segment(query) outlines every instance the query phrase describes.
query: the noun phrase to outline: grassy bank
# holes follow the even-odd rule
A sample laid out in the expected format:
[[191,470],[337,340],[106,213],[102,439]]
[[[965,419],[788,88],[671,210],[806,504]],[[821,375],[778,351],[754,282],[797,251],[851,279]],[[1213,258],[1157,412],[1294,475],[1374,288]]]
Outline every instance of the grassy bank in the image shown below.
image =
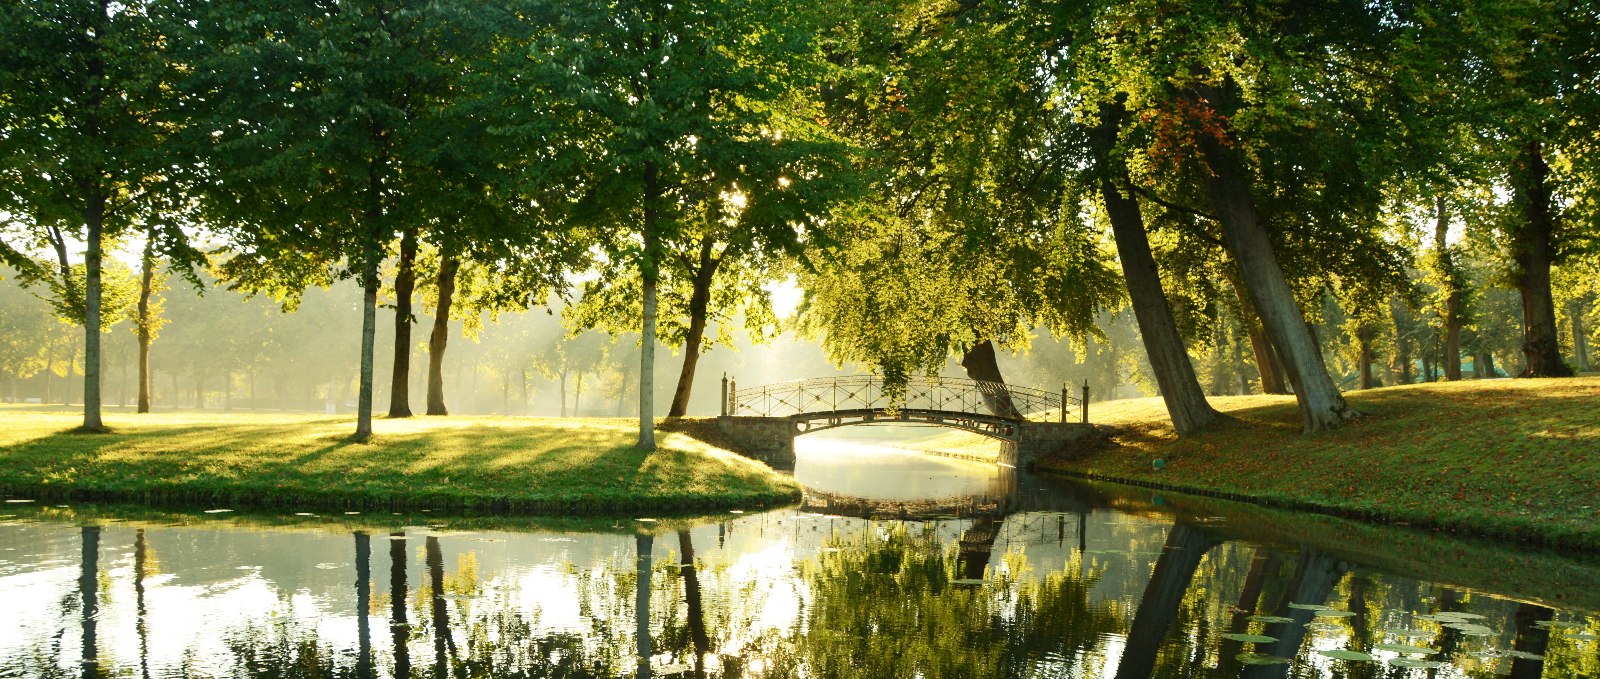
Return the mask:
[[[1347,393],[1350,404],[1368,416],[1337,431],[1303,436],[1293,397],[1254,396],[1213,398],[1212,402],[1231,417],[1211,430],[1181,441],[1174,437],[1159,399],[1142,399],[1090,408],[1095,421],[1120,427],[1119,445],[1082,459],[1049,461],[1045,469],[1231,494],[1269,504],[1316,509],[1426,526],[1600,551],[1600,377],[1561,380],[1489,380],[1404,386]],[[1159,471],[1152,466],[1158,458],[1167,464]]]
[[373,441],[353,444],[348,438],[352,425],[348,418],[289,414],[217,413],[107,413],[111,434],[71,434],[79,415],[24,406],[0,406],[0,493],[50,498],[306,509],[493,511],[544,513],[667,512],[769,506],[799,500],[799,485],[762,465],[680,433],[658,435],[659,450],[647,455],[632,448],[637,426],[630,420],[463,417],[376,420]]
[[[1210,402],[1230,417],[1208,431],[1177,441],[1158,397],[1091,404],[1091,421],[1117,427],[1116,445],[1083,458],[1048,460],[1041,469],[1227,496],[1276,506],[1319,511],[1590,550],[1600,550],[1600,377],[1558,380],[1492,380],[1412,385],[1346,393],[1350,404],[1368,416],[1341,429],[1319,435],[1303,436],[1295,400],[1288,396],[1215,397]],[[992,442],[948,434],[930,445],[956,452],[993,448]],[[1163,469],[1154,469],[1155,460],[1165,460]]]

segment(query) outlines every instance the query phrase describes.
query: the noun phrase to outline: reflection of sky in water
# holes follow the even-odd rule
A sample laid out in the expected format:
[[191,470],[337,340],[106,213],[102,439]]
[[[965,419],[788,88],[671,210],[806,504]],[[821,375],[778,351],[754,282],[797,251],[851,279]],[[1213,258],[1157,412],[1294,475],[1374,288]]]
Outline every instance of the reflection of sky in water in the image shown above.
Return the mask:
[[893,447],[893,441],[859,441],[813,435],[796,437],[795,443],[797,459],[793,476],[806,487],[826,492],[878,500],[907,500],[984,495],[992,492],[996,479],[995,464],[932,455],[905,448]]
[[[1404,640],[1385,630],[1427,628],[1422,646],[1450,647],[1451,663],[1433,678],[1499,675],[1527,667],[1502,656],[1528,634],[1516,621],[1532,609],[1586,627],[1551,641],[1548,678],[1600,674],[1600,647],[1578,635],[1600,631],[1600,618],[1523,604],[1482,584],[1449,588],[1325,558],[1337,573],[1321,590],[1300,582],[1300,566],[1313,549],[1274,551],[1235,539],[1212,546],[1166,604],[1174,622],[1154,645],[1132,631],[1176,531],[1167,515],[1066,503],[1066,490],[1042,491],[1042,505],[986,523],[970,518],[907,522],[828,516],[790,510],[729,516],[689,529],[710,651],[702,660],[707,677],[839,676],[865,653],[920,665],[924,676],[1066,676],[1111,679],[1133,649],[1157,649],[1156,676],[1217,676],[1239,651],[1218,641],[1224,631],[1263,632],[1261,623],[1239,623],[1232,610],[1259,579],[1259,611],[1275,611],[1299,592],[1315,591],[1311,603],[1364,612],[1307,635],[1289,677],[1355,676],[1347,665],[1313,652]],[[225,519],[201,517],[168,524],[105,523],[98,533],[97,616],[85,627],[80,589],[85,532],[70,512],[43,520],[36,509],[19,509],[17,519],[0,522],[0,598],[9,610],[0,627],[0,677],[79,674],[85,630],[92,628],[103,673],[137,676],[232,675],[245,655],[279,671],[311,648],[318,665],[353,675],[364,617],[375,676],[392,676],[403,657],[418,674],[433,675],[441,651],[445,669],[489,652],[496,668],[552,676],[554,659],[582,660],[567,676],[618,676],[636,673],[636,538],[627,529],[651,530],[648,623],[654,676],[689,676],[696,657],[689,639],[688,579],[679,567],[680,535],[658,523],[621,521],[618,534],[451,530],[450,525],[396,527],[400,540],[373,528],[365,539],[332,525],[308,529],[228,527]],[[866,444],[802,438],[797,477],[831,492],[895,499],[991,490],[994,467]],[[1442,609],[1472,611],[1494,632],[1484,637],[1453,637],[1414,613]],[[955,585],[959,560],[971,552],[981,560],[984,586]],[[365,611],[359,607],[357,545],[370,544]],[[141,528],[148,548],[141,584],[133,555]],[[435,616],[433,579],[444,585],[442,628]],[[404,600],[400,627],[390,598],[397,585]],[[1369,665],[1373,676],[1423,676],[1388,673],[1392,668]],[[910,676],[886,670],[856,676]],[[441,558],[427,558],[431,536]],[[1053,485],[1030,478],[1027,489]]]

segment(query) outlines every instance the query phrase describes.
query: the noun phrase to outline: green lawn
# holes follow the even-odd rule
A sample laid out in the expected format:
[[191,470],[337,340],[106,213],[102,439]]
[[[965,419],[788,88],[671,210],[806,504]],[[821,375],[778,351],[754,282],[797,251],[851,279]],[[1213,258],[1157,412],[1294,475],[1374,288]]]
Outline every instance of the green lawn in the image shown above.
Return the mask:
[[[1334,432],[1308,436],[1300,434],[1299,416],[1292,396],[1219,397],[1210,401],[1231,418],[1207,431],[1180,441],[1174,436],[1158,398],[1092,404],[1091,421],[1118,427],[1117,445],[1081,458],[1048,460],[1043,469],[1235,495],[1244,499],[1292,507],[1309,508],[1569,547],[1600,549],[1600,377],[1571,379],[1491,380],[1412,385],[1346,393],[1350,404],[1368,416]],[[978,446],[977,442],[951,437],[946,446]],[[1162,470],[1152,468],[1156,459],[1166,461]]]
[[135,414],[110,411],[105,418],[113,434],[72,434],[80,414],[31,406],[0,406],[0,493],[122,501],[293,508],[489,510],[542,513],[655,512],[766,506],[799,500],[800,485],[758,463],[679,433],[659,433],[659,450],[647,455],[633,448],[637,423],[623,419],[580,419],[460,417],[375,420],[375,437],[367,444],[348,440],[354,423],[347,417],[232,412]]

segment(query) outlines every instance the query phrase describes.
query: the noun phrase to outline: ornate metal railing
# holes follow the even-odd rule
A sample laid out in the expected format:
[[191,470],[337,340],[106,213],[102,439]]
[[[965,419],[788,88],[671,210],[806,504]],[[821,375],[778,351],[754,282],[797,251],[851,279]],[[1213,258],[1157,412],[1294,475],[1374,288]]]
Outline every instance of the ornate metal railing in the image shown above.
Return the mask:
[[901,390],[886,388],[883,378],[876,376],[843,376],[807,379],[771,384],[740,390],[733,380],[724,377],[722,414],[735,416],[778,417],[846,411],[895,411],[904,410],[966,413],[1013,420],[1067,421],[1069,412],[1074,411],[1086,422],[1087,385],[1083,387],[1082,396],[1074,397],[1065,386],[1059,393],[993,382],[954,378],[928,377],[911,377]]

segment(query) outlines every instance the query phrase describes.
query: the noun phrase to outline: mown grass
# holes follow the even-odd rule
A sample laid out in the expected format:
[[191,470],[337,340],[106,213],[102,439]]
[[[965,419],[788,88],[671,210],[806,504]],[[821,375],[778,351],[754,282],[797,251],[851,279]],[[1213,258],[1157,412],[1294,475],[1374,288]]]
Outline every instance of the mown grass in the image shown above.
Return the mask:
[[253,507],[486,511],[553,514],[649,511],[657,512],[768,506],[799,500],[800,488],[794,481],[744,457],[678,433],[658,434],[658,449],[649,455],[633,448],[637,425],[625,419],[585,419],[458,417],[374,421],[375,437],[365,444],[350,441],[352,423],[347,417],[242,413],[107,413],[110,434],[75,434],[78,414],[26,406],[0,406],[0,492],[35,497]]
[[[1078,456],[1067,455],[1044,462],[1040,469],[1212,493],[1274,505],[1330,512],[1574,548],[1600,550],[1600,377],[1567,379],[1491,380],[1411,385],[1346,393],[1349,403],[1367,416],[1333,432],[1302,436],[1294,398],[1285,396],[1217,397],[1210,402],[1230,417],[1204,432],[1178,441],[1157,398],[1092,404],[1091,420],[1117,428],[1116,446]],[[947,445],[979,445],[952,437]]]

